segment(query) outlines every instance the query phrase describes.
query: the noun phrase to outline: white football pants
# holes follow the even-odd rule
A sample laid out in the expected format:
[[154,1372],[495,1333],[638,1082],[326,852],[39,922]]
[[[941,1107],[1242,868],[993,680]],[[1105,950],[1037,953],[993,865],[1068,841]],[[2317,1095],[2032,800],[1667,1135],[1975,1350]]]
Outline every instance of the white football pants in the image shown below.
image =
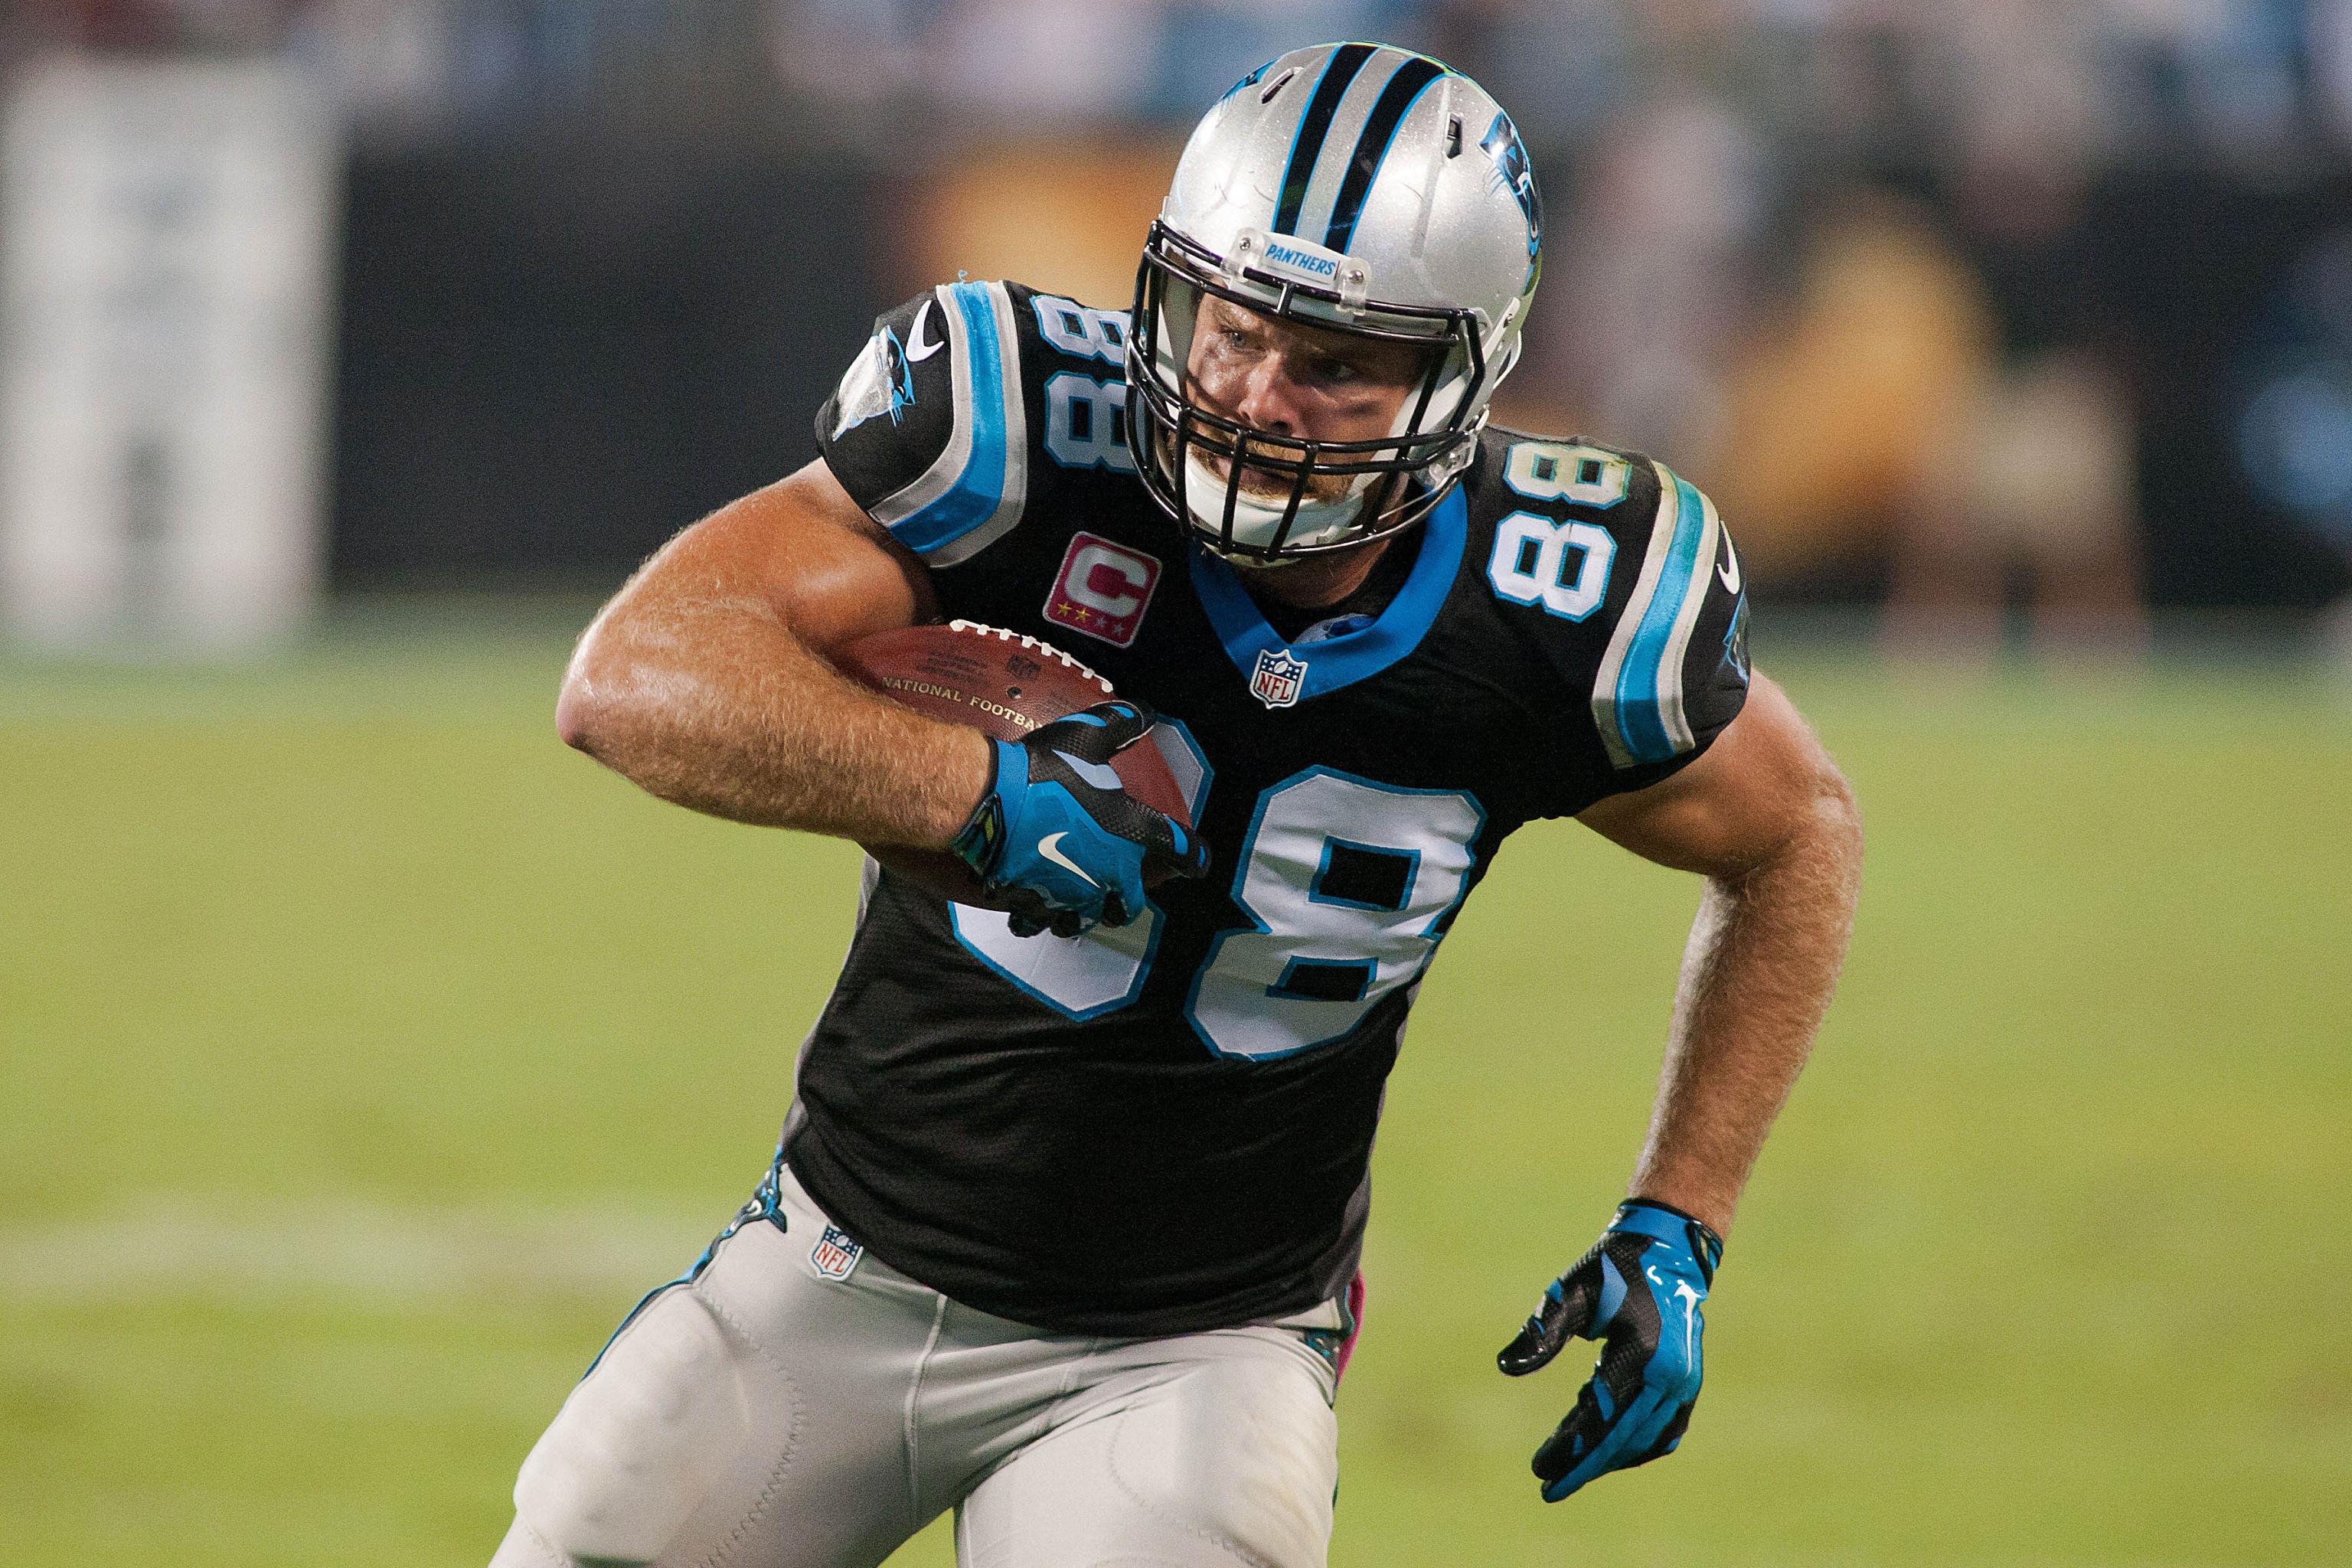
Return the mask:
[[869,1568],[950,1506],[961,1568],[1318,1568],[1326,1562],[1337,1476],[1334,1365],[1325,1357],[1345,1319],[1339,1306],[1286,1322],[1142,1341],[1049,1334],[957,1304],[865,1254],[844,1280],[820,1274],[814,1255],[828,1224],[787,1170],[779,1186],[787,1231],[754,1218],[724,1240],[697,1278],[665,1289],[623,1327],[525,1460],[515,1488],[516,1517],[492,1567]]

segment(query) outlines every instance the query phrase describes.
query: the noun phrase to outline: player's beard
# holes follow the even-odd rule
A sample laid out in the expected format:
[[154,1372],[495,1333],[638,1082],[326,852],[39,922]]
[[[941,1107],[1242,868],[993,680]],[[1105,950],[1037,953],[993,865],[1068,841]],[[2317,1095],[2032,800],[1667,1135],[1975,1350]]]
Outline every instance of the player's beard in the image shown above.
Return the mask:
[[[1313,543],[1321,531],[1352,525],[1374,500],[1383,511],[1396,492],[1395,475],[1309,472],[1301,487],[1297,464],[1297,445],[1275,438],[1260,441],[1245,436],[1234,440],[1220,431],[1200,432],[1185,443],[1181,468],[1175,461],[1180,444],[1172,431],[1161,430],[1160,441],[1165,465],[1174,474],[1196,521],[1214,532],[1221,524],[1227,497],[1238,489],[1234,534],[1240,538],[1273,530],[1297,490],[1300,498],[1286,539]],[[1269,557],[1237,551],[1219,552],[1234,567],[1255,572],[1276,571],[1304,558],[1300,553]],[[1236,488],[1233,483],[1235,445],[1239,445],[1242,480]],[[1254,455],[1274,459],[1285,466],[1269,467],[1248,461]]]
[[[1240,441],[1241,494],[1244,500],[1263,506],[1286,507],[1297,480],[1294,448],[1279,441],[1244,437]],[[1299,499],[1302,508],[1334,505],[1360,493],[1370,475],[1310,473]],[[1234,460],[1232,442],[1220,437],[1196,438],[1192,446],[1206,471],[1223,487],[1230,484]],[[1283,466],[1271,468],[1249,460],[1253,457],[1263,457]]]

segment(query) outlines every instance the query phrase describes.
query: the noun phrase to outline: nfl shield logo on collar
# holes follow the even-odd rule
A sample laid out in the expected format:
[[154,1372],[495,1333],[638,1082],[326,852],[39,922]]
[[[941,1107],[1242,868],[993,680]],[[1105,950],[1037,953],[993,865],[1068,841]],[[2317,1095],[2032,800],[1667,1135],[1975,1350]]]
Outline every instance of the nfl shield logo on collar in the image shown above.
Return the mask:
[[1299,697],[1307,663],[1277,649],[1262,649],[1257,656],[1250,684],[1250,692],[1269,709],[1286,708],[1294,705]]
[[810,1254],[810,1263],[820,1277],[835,1281],[846,1280],[862,1257],[863,1246],[837,1227],[828,1225]]

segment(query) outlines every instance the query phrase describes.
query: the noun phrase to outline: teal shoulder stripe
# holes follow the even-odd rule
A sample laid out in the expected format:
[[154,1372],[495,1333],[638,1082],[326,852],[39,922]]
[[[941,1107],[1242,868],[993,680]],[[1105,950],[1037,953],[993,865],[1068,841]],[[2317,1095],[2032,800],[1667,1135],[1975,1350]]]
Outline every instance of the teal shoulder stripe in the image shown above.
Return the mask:
[[1681,750],[1670,731],[1670,719],[1679,718],[1681,670],[1665,658],[1693,587],[1706,530],[1706,503],[1693,487],[1659,464],[1660,478],[1673,486],[1675,523],[1662,570],[1618,674],[1614,710],[1615,722],[1628,755],[1639,763],[1671,760]]
[[891,525],[892,535],[919,553],[929,553],[953,542],[994,516],[1005,494],[1008,461],[1006,390],[1008,372],[1000,341],[993,289],[983,282],[961,282],[944,290],[960,316],[970,375],[962,413],[970,419],[971,447],[961,472],[935,500]]

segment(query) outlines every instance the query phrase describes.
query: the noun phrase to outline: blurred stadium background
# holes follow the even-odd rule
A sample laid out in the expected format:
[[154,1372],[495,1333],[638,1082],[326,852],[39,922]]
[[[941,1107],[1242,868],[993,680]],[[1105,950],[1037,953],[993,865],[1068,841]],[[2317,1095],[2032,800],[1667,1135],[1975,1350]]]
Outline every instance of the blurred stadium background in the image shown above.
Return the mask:
[[[1353,35],[1421,46],[1480,77],[1515,111],[1547,193],[1547,279],[1505,419],[1658,450],[1724,503],[1755,586],[1758,660],[1790,684],[1854,776],[1874,836],[1860,932],[1823,1046],[1756,1179],[1715,1305],[1708,1397],[1680,1456],[1546,1510],[1523,1467],[1575,1379],[1505,1384],[1490,1353],[1606,1214],[1641,1130],[1691,887],[1557,827],[1516,844],[1461,924],[1419,1014],[1378,1157],[1368,1337],[1345,1389],[1339,1563],[2258,1564],[2352,1562],[2352,3],[2321,0],[12,0],[0,14],[0,1561],[44,1563],[480,1563],[503,1528],[512,1469],[614,1321],[693,1255],[756,1178],[852,913],[856,851],[660,808],[556,745],[548,715],[571,636],[641,555],[698,514],[808,459],[813,412],[882,307],[961,269],[1118,303],[1184,127],[1233,79],[1297,42]],[[939,1531],[896,1561],[946,1563]]]

